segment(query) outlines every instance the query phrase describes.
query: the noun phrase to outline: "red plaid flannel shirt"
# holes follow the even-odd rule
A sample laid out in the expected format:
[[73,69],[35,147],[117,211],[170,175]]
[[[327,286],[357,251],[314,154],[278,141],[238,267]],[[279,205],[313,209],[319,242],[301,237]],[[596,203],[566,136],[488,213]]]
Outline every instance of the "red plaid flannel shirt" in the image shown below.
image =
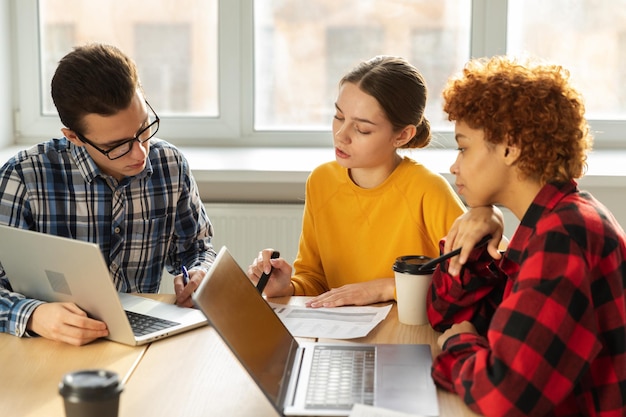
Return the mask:
[[433,364],[432,375],[439,386],[459,394],[472,410],[487,416],[583,416],[626,417],[626,235],[609,211],[587,193],[578,191],[576,182],[564,184],[549,184],[542,188],[522,220],[502,260],[494,263],[484,248],[475,249],[459,277],[447,274],[447,263],[440,266],[434,275],[428,298],[428,315],[433,328],[442,332],[454,323],[468,320],[474,324],[480,335],[465,333],[449,338]]

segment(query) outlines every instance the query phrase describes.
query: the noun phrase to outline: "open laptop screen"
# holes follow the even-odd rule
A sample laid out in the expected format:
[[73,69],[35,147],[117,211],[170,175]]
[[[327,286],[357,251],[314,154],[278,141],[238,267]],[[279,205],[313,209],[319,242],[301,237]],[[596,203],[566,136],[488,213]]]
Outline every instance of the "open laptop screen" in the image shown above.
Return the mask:
[[266,396],[277,406],[280,400],[281,384],[287,367],[291,365],[293,350],[297,349],[297,343],[272,309],[258,293],[255,287],[227,250],[222,248],[209,272],[194,296],[194,302],[203,310],[209,322],[229,346],[243,365],[262,388]]

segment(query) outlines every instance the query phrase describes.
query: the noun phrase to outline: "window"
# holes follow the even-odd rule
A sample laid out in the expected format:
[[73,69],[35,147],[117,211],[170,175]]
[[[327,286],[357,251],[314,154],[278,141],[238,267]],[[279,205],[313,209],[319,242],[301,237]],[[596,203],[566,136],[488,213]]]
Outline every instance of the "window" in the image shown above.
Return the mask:
[[[48,23],[45,27],[46,38],[42,42],[44,46],[43,50],[47,52],[42,57],[42,66],[41,70],[42,76],[42,85],[49,85],[54,73],[54,70],[59,59],[64,56],[71,47],[75,38],[75,25],[71,23],[60,23]],[[43,114],[54,114],[56,110],[50,96],[50,88],[40,90],[43,107]]]
[[[530,54],[562,65],[570,71],[572,82],[584,94],[587,118],[595,122],[592,126],[596,135],[605,140],[622,139],[625,134],[626,120],[626,12],[624,1],[604,0],[552,0],[547,2],[540,0],[509,0],[507,42],[507,52],[516,55]],[[615,127],[620,124],[621,137]]]
[[315,0],[266,0],[254,2],[254,48],[255,54],[254,71],[254,131],[316,130],[328,131],[335,111],[334,104],[340,78],[361,61],[380,55],[403,56],[424,73],[429,90],[427,116],[433,126],[442,128],[447,125],[441,110],[440,92],[451,69],[460,68],[469,57],[470,45],[471,2],[464,0],[429,1],[425,0]]
[[328,130],[335,110],[333,105],[340,78],[361,61],[377,55],[396,55],[405,57],[425,74],[430,93],[427,115],[432,124],[441,126],[444,120],[438,95],[450,70],[459,67],[469,58],[471,3],[465,0],[428,1],[376,0],[365,2],[361,0],[294,0],[288,1],[267,0],[254,2],[255,57],[254,78],[255,88],[254,131],[309,130]]
[[[178,133],[182,137],[206,137],[206,131],[224,132],[230,129],[229,120],[220,118],[218,84],[229,78],[218,80],[219,67],[218,48],[218,0],[114,0],[85,2],[81,0],[15,0],[14,5],[19,23],[17,37],[19,63],[28,68],[39,68],[38,80],[32,78],[37,72],[19,71],[20,134],[24,137],[19,141],[28,142],[41,137],[46,138],[58,131],[61,126],[50,96],[50,82],[59,60],[75,46],[91,42],[103,42],[117,45],[136,62],[144,91],[155,108],[168,119],[163,131],[172,141]],[[31,55],[21,51],[33,51]],[[201,131],[193,124],[199,124]]]
[[[193,65],[188,64],[192,61],[192,39],[191,35],[192,29],[190,23],[159,24],[153,23],[141,23],[134,26],[134,55],[144,90],[148,93],[151,101],[158,107],[160,112],[167,115],[203,114],[208,117],[213,117],[217,115],[217,100],[216,77],[194,77]],[[202,65],[203,69],[215,71],[215,65]],[[194,95],[193,91],[200,91],[200,94]],[[159,47],[144,47],[147,45]],[[201,85],[195,85],[194,81]]]
[[[60,124],[50,99],[49,82],[59,59],[75,45],[91,41],[115,43],[136,61],[146,94],[162,118],[160,136],[180,146],[327,146],[339,78],[360,61],[380,54],[404,56],[424,74],[429,90],[429,100],[426,112],[436,134],[435,146],[453,146],[452,128],[442,111],[440,93],[448,77],[461,69],[469,57],[529,53],[565,65],[586,99],[588,115],[596,137],[596,148],[621,146],[626,122],[626,16],[613,0],[499,0],[366,0],[93,0],[10,0],[14,11],[17,63],[18,143],[34,143],[59,131]],[[25,68],[39,68],[39,72],[21,70]]]

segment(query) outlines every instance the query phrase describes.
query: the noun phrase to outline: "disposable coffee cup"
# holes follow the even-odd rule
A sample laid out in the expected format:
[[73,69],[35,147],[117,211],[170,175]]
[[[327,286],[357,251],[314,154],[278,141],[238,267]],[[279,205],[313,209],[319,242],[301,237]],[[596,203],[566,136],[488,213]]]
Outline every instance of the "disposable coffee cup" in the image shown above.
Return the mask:
[[117,417],[119,408],[119,400],[123,387],[117,373],[106,370],[97,369],[93,370],[81,370],[69,373],[64,375],[59,385],[59,392],[64,399],[66,417]]
[[432,259],[421,255],[409,255],[397,258],[393,266],[395,277],[398,318],[401,323],[411,325],[422,325],[428,323],[426,311],[426,302],[428,289],[431,283],[435,267],[424,270],[419,268]]

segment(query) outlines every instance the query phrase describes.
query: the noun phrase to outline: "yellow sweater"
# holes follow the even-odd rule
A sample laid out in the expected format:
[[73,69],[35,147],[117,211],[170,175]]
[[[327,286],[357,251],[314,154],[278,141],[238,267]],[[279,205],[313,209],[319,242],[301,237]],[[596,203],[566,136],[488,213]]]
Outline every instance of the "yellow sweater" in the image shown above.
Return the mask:
[[345,284],[363,282],[375,279],[393,277],[392,265],[398,256],[413,255],[439,256],[438,241],[447,234],[455,219],[465,212],[464,205],[446,180],[408,157],[404,159],[384,183],[373,189],[364,189],[352,183],[347,170],[334,161],[318,166],[307,179],[302,232],[300,238],[298,255],[295,260],[293,282],[296,295],[317,295]]

